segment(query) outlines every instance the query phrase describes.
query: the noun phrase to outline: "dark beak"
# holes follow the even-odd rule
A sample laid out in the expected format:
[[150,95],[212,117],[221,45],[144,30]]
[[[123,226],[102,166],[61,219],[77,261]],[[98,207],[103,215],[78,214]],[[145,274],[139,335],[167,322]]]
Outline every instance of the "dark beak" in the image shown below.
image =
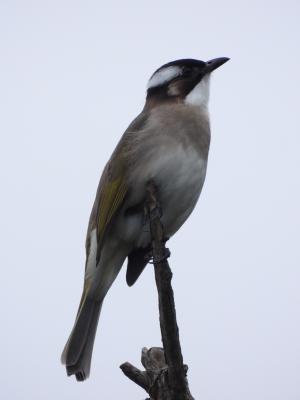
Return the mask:
[[229,58],[225,57],[221,57],[219,58],[213,59],[209,61],[206,62],[206,64],[205,73],[209,73],[213,71],[218,68],[229,60],[230,60]]

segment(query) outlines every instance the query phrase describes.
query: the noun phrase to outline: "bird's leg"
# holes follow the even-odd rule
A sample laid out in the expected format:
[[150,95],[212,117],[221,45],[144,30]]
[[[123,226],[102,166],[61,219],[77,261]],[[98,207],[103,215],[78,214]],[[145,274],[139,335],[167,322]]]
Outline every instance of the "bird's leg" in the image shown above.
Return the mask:
[[[164,261],[170,257],[170,250],[164,246],[168,239],[165,235],[163,230],[163,226],[161,222],[161,218],[163,214],[162,208],[157,198],[157,188],[154,182],[149,182],[147,186],[147,195],[148,199],[145,205],[145,212],[147,213],[150,229],[150,231],[153,238],[153,234],[151,230],[151,226],[155,226],[155,221],[159,221],[161,228],[159,234],[159,240],[154,242],[152,239],[152,246],[151,257],[148,262],[154,264],[160,263]],[[157,251],[153,251],[155,246],[156,250]]]
[[162,207],[161,207],[160,203],[156,202],[155,207],[151,209],[149,213],[149,217],[151,221],[155,220],[157,218],[161,219],[161,218],[163,215]]
[[143,215],[142,222],[143,228],[143,232],[150,232],[150,228],[148,222],[149,222],[148,215],[148,211],[146,205],[144,205],[143,210]]
[[157,218],[161,218],[163,215],[162,208],[158,202],[154,209],[152,209],[150,213],[149,212],[146,205],[144,205],[143,216],[143,220],[142,222],[143,226],[150,224],[150,221],[152,221],[156,219]]

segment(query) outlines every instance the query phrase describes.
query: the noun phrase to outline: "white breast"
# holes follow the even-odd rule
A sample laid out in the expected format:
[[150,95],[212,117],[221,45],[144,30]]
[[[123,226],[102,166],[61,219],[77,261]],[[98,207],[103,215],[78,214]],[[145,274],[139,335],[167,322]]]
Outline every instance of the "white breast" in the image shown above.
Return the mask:
[[145,165],[146,172],[149,179],[153,179],[158,184],[161,204],[163,209],[163,223],[169,235],[175,233],[186,220],[194,208],[201,192],[205,178],[207,165],[207,161],[200,157],[198,153],[191,147],[185,148],[179,146],[176,148],[161,148],[156,155],[156,160],[147,166]]
[[[162,208],[162,221],[165,231],[166,236],[170,237],[179,229],[189,216],[193,210],[196,204],[202,189],[206,174],[207,160],[200,157],[198,153],[191,147],[186,149],[178,145],[176,147],[172,146],[161,146],[150,158],[146,159],[140,167],[135,171],[134,184],[134,192],[133,197],[144,198],[145,190],[145,182],[152,180],[157,184],[159,200]],[[150,240],[149,231],[146,227],[141,225],[142,219],[137,215],[126,219],[126,224],[122,227],[123,237],[130,241],[136,241],[136,246],[140,247],[144,247],[148,245]]]
[[164,185],[171,186],[176,185],[179,191],[184,190],[188,187],[198,187],[199,178],[202,178],[206,168],[206,162],[200,157],[198,152],[191,147],[189,148],[184,148],[183,146],[177,145],[177,146],[163,147],[157,150],[155,157],[155,163],[149,163],[147,174],[149,176],[160,180]]

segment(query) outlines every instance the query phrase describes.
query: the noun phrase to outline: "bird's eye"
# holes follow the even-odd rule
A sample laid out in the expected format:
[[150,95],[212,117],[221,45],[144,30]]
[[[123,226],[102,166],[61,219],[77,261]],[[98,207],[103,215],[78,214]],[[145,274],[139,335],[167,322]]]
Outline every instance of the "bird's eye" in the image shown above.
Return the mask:
[[188,75],[192,72],[192,68],[190,67],[184,67],[183,70],[183,75],[186,76]]

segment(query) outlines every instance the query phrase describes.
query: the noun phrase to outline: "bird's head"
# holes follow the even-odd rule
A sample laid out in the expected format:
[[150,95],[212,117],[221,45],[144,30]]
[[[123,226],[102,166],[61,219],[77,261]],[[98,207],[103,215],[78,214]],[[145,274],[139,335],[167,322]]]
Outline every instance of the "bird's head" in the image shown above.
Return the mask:
[[193,59],[183,59],[170,62],[162,66],[155,71],[148,82],[147,89],[147,96],[146,103],[150,106],[158,105],[164,102],[183,102],[194,105],[203,106],[207,106],[209,95],[209,82],[211,72],[219,67],[229,60],[229,58],[221,57],[206,62]]

